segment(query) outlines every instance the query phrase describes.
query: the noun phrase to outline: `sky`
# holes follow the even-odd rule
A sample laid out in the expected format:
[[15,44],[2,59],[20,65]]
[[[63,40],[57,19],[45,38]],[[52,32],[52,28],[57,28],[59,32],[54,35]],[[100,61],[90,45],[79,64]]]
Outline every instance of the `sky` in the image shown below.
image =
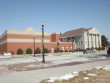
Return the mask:
[[96,29],[100,31],[100,33],[110,39],[110,0],[0,0],[0,34],[1,34],[6,30],[24,30],[28,28],[29,27],[31,27],[37,31],[41,32],[41,22],[44,21],[45,25],[44,24],[45,32],[53,33],[58,32],[59,32],[63,33],[67,31],[79,28],[87,28],[96,27]]

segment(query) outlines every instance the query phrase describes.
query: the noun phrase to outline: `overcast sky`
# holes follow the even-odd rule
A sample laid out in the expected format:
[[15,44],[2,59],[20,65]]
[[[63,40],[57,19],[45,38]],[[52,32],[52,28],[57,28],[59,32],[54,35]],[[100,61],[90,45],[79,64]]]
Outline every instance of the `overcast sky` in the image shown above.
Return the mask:
[[0,34],[1,34],[6,30],[24,30],[29,27],[31,27],[37,31],[40,31],[41,33],[41,22],[44,21],[45,23],[45,31],[48,32],[52,33],[56,32],[60,32],[64,33],[66,31],[84,27],[85,28],[96,27],[101,33],[102,34],[106,35],[109,39],[110,37],[110,0],[0,0]]

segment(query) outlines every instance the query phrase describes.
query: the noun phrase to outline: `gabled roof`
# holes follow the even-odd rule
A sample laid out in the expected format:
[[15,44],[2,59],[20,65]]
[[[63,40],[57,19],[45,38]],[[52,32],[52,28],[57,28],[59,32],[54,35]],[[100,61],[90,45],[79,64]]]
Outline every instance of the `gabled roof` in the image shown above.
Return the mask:
[[68,31],[61,35],[61,37],[67,37],[75,35],[83,34],[86,29],[84,28],[79,28],[81,29],[77,29]]

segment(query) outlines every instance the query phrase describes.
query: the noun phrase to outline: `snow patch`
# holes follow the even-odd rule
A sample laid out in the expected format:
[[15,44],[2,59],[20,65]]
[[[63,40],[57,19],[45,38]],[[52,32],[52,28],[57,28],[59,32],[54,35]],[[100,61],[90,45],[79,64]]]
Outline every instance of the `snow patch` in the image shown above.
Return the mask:
[[90,76],[97,76],[97,75],[89,73],[89,74],[86,75]]
[[63,76],[59,77],[52,77],[46,82],[54,82],[56,80],[67,80],[74,77],[74,76],[78,76],[78,72],[74,72],[71,74],[67,74]]
[[94,67],[97,69],[101,69],[103,66],[96,66],[98,67]]
[[0,56],[0,59],[4,59],[11,58],[11,56]]
[[107,71],[109,71],[110,69],[110,65],[106,65],[106,66],[102,68],[105,69]]
[[85,77],[83,78],[84,80],[89,79],[89,77]]
[[99,66],[95,68],[98,69],[102,69],[100,68],[107,70],[105,71],[110,71],[110,65],[105,65],[107,66]]

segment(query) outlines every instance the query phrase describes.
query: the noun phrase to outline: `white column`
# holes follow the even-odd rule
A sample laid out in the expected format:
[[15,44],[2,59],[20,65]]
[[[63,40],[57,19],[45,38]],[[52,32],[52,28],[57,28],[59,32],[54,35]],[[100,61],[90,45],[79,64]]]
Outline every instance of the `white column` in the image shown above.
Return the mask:
[[89,47],[89,32],[87,36],[88,38],[88,49]]
[[93,34],[91,34],[91,47],[93,47]]
[[98,47],[100,47],[100,35],[98,35]]
[[100,47],[102,47],[101,40],[101,35],[99,35],[100,43]]
[[95,33],[95,47],[97,47],[97,40],[96,39],[97,35]]
[[90,33],[90,49],[92,46],[92,35]]
[[93,33],[93,46],[95,49],[95,35]]

